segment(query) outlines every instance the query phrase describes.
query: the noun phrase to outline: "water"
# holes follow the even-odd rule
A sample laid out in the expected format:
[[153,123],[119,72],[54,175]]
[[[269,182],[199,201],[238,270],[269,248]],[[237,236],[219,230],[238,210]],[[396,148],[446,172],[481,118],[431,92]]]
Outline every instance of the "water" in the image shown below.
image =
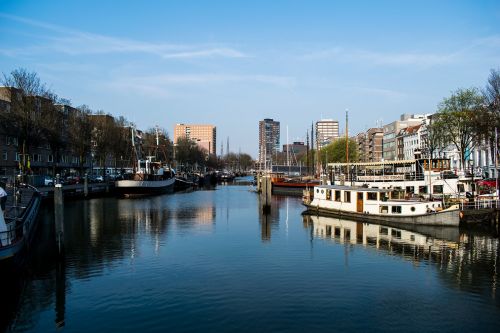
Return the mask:
[[67,202],[65,214],[65,259],[57,260],[51,211],[45,209],[38,237],[40,244],[33,249],[34,255],[26,270],[3,297],[2,325],[5,330],[18,332],[138,332],[209,332],[410,331],[497,331],[500,320],[500,303],[497,289],[499,246],[499,239],[483,233],[444,229],[425,228],[417,232],[326,218],[300,216],[303,210],[299,198],[274,196],[271,213],[267,218],[260,215],[258,196],[246,186],[220,186],[215,190],[168,195],[137,200],[109,198]]

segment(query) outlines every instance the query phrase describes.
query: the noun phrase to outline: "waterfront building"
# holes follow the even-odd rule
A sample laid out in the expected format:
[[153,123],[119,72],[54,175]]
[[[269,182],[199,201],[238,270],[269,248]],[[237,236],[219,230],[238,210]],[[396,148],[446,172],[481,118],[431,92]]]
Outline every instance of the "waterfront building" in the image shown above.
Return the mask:
[[284,154],[290,153],[288,154],[293,155],[297,156],[303,154],[306,152],[307,148],[304,142],[294,142],[291,144],[284,144],[282,150]]
[[323,119],[316,122],[316,139],[317,147],[320,149],[328,145],[334,140],[339,137],[339,125],[338,121],[331,119]]
[[382,154],[383,159],[387,161],[396,160],[398,157],[397,136],[401,130],[409,126],[414,126],[422,124],[429,115],[414,115],[402,114],[400,120],[395,121],[383,126],[383,141]]
[[273,158],[276,159],[280,146],[280,122],[269,118],[259,121],[259,156],[258,163],[263,167],[268,163],[272,163]]
[[[29,140],[23,140],[19,131],[14,124],[10,126],[0,126],[0,177],[6,177],[12,180],[20,172],[21,168],[25,168],[24,172],[32,177],[31,184],[40,185],[39,180],[44,175],[56,173],[63,174],[77,168],[88,166],[75,150],[68,143],[68,120],[72,113],[78,111],[74,107],[62,104],[55,104],[50,100],[41,96],[24,96],[19,89],[11,87],[0,87],[0,112],[2,121],[7,122],[9,118],[7,114],[11,112],[28,112],[33,116],[25,125],[30,127]],[[42,130],[43,127],[52,129],[50,133]]]
[[177,144],[179,138],[186,138],[192,140],[201,148],[205,150],[210,154],[216,154],[216,126],[212,125],[186,124],[176,124],[174,128],[174,143]]
[[359,133],[356,137],[356,141],[358,145],[358,154],[360,162],[380,162],[382,158],[382,150],[383,130],[380,128],[371,128],[365,132]]
[[424,147],[423,142],[421,136],[423,125],[417,125],[415,126],[410,126],[401,130],[397,136],[396,140],[397,142],[397,149],[398,153],[397,158],[399,160],[409,160],[421,157],[421,154]]

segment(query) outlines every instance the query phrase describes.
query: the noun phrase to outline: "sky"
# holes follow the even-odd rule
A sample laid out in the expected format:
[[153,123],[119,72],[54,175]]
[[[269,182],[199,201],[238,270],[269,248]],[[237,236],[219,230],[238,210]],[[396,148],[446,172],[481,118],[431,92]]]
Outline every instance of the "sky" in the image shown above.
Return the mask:
[[172,137],[175,123],[212,124],[217,127],[217,153],[223,141],[225,153],[228,137],[231,152],[246,152],[256,158],[258,150],[258,122],[267,117],[281,122],[281,143],[303,141],[313,122],[322,119],[339,119],[341,131],[345,133],[345,112],[349,113],[349,135],[397,120],[401,114],[434,113],[441,101],[459,88],[484,87],[491,69],[500,69],[500,1],[279,1],[187,1],[77,1],[0,1],[0,71],[6,75],[19,67],[36,72],[42,81],[59,96],[70,100],[73,106],[85,104],[95,111],[102,110],[115,116],[123,116],[143,130],[158,125]]

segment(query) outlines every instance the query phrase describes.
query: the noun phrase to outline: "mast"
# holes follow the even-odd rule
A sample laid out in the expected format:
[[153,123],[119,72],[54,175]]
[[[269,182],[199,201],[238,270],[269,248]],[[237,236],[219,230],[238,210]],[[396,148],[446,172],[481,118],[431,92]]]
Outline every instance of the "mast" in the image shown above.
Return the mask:
[[348,109],[344,110],[346,111],[346,166],[347,170],[346,175],[347,173],[347,177],[346,181],[349,177],[349,148],[348,131]]

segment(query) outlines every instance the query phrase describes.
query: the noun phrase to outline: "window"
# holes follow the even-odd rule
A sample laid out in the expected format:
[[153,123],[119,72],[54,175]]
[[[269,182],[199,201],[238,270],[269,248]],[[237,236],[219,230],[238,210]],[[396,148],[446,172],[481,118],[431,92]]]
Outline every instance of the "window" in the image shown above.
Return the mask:
[[351,192],[349,191],[344,191],[344,202],[351,202]]
[[3,151],[2,156],[3,160],[6,161],[8,160],[8,155],[7,151]]
[[391,231],[391,236],[398,239],[401,239],[401,230],[393,229]]
[[53,156],[54,155],[48,155],[48,162],[53,162],[54,161]]
[[327,189],[326,196],[326,200],[330,200],[331,199],[331,195],[332,191],[328,190]]
[[457,184],[457,188],[458,192],[465,192],[465,189],[464,184],[459,184],[461,183]]
[[341,231],[340,227],[335,227],[334,231],[334,235],[337,237],[339,237],[341,233]]
[[21,160],[21,156],[22,154],[18,152],[16,152],[15,161],[18,162]]
[[335,201],[340,202],[341,200],[341,192],[340,190],[336,190],[335,193]]
[[367,200],[375,200],[376,202],[377,198],[377,192],[367,192]]
[[443,185],[433,185],[433,193],[436,194],[442,194],[443,192]]
[[428,193],[428,189],[427,186],[419,186],[419,194],[426,194]]
[[414,186],[407,186],[406,189],[406,193],[409,194],[413,194],[414,192]]
[[388,235],[388,228],[384,227],[380,227],[379,231],[380,235]]
[[380,206],[380,213],[383,214],[387,214],[388,212],[388,206]]
[[401,206],[392,206],[391,208],[391,212],[394,214],[401,214]]

